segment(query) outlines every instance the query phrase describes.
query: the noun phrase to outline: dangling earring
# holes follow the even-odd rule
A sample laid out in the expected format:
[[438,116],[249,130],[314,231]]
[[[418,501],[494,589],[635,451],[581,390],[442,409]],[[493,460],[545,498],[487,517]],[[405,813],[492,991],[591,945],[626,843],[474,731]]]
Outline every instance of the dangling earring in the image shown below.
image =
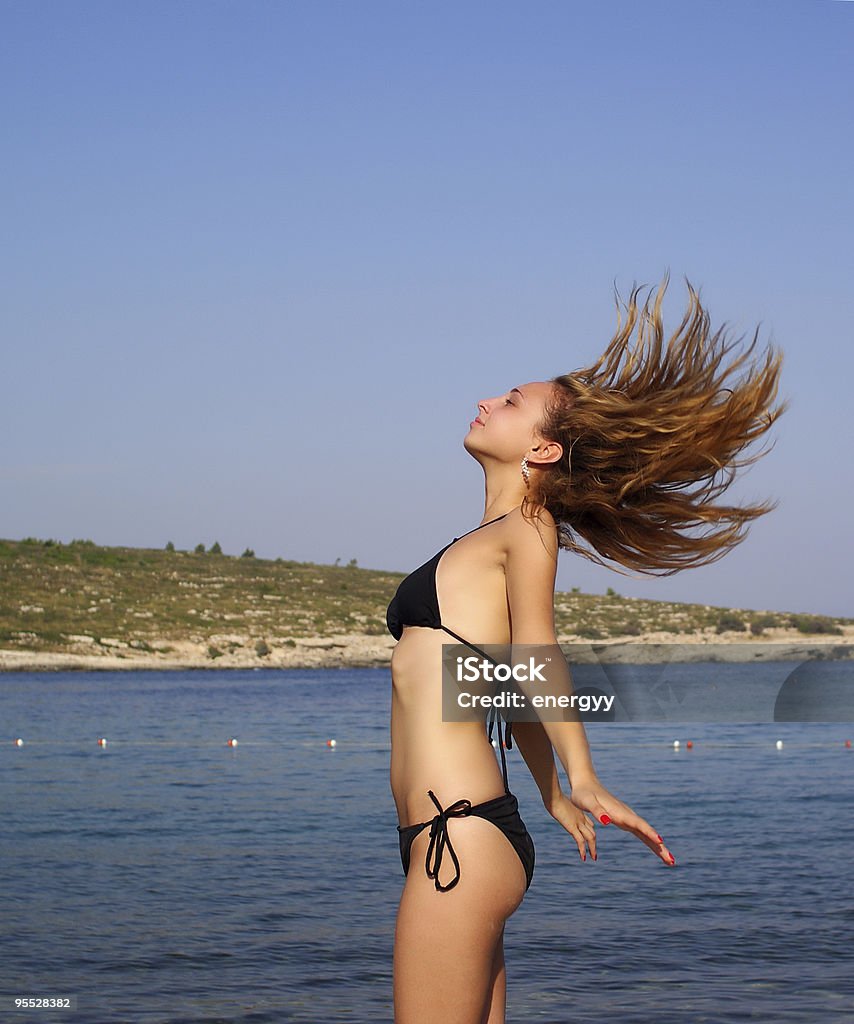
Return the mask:
[[521,471],[526,483],[526,488],[529,484],[529,470],[527,456],[524,456],[521,461]]

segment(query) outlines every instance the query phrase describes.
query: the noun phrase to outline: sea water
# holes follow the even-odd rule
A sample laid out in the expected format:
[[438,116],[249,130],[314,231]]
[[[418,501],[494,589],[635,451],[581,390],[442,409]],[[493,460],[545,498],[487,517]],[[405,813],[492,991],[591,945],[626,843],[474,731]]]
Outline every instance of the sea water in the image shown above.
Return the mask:
[[[0,681],[0,1020],[112,1022],[392,1022],[392,957],[395,916],[404,880],[388,779],[390,682],[388,669],[264,670],[6,673]],[[601,781],[661,832],[678,865],[668,869],[636,838],[612,826],[597,828],[599,859],[582,863],[573,839],[548,816],[517,749],[507,752],[510,781],[537,849],[534,883],[505,930],[509,1022],[801,1022],[854,1021],[854,838],[852,725],[842,710],[832,722],[591,721],[586,728]],[[74,1011],[8,1010],[18,997],[73,997]],[[683,665],[680,679],[727,681],[731,666]],[[767,691],[776,668],[753,665],[752,678]],[[852,680],[844,664],[834,678]]]

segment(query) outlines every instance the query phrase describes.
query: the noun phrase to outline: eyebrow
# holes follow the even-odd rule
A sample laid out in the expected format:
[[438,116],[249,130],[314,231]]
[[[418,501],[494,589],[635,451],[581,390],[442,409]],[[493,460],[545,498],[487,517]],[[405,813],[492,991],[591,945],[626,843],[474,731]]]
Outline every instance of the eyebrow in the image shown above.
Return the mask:
[[525,396],[524,395],[519,388],[515,387],[511,389],[511,393],[513,392],[517,392],[523,400],[525,400]]

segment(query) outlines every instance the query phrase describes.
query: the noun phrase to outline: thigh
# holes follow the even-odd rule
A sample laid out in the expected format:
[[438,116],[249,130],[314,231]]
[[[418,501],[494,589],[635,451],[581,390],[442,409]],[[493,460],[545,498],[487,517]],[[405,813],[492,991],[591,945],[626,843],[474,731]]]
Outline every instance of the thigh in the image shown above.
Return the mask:
[[506,996],[506,971],[504,958],[503,937],[503,929],[493,957],[491,982],[482,1018],[482,1024],[505,1024]]
[[[395,932],[394,965],[395,1024],[482,1024],[491,1003],[497,978],[496,965],[505,922],[520,904],[525,893],[526,878],[524,868],[510,842],[490,821],[474,816],[449,819],[447,832],[460,861],[460,881],[447,892],[438,891],[424,869],[430,829],[425,829],[412,843],[410,865],[399,907]],[[445,885],[454,877],[454,865],[446,847],[438,879]]]

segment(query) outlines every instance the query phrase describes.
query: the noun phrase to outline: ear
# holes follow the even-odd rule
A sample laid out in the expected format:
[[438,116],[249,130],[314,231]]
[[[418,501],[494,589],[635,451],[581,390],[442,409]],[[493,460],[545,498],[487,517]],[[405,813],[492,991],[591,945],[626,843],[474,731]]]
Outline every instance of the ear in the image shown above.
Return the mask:
[[563,447],[558,442],[552,441],[543,441],[538,445],[530,450],[534,455],[533,462],[538,465],[555,463],[559,461],[563,454]]

